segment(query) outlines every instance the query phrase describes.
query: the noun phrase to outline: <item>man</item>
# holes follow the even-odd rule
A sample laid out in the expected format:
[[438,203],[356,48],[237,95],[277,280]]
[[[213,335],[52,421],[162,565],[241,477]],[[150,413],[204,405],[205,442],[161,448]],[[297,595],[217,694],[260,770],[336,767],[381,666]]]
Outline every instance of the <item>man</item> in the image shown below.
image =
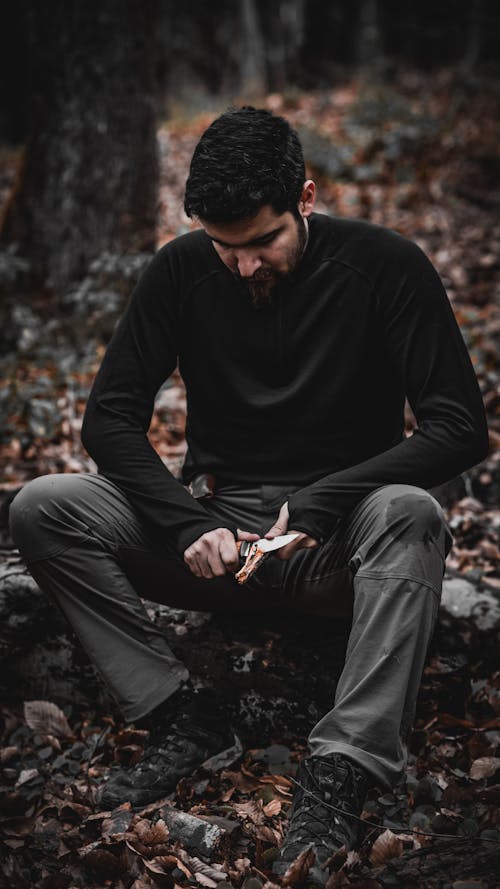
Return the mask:
[[[186,189],[185,212],[199,220],[201,229],[173,240],[158,252],[140,281],[109,346],[88,403],[81,439],[99,467],[99,475],[49,476],[30,483],[17,497],[12,508],[12,532],[37,582],[56,597],[130,721],[150,720],[152,743],[139,765],[113,774],[104,789],[101,803],[110,807],[127,800],[140,806],[174,789],[177,780],[231,740],[221,726],[220,703],[190,689],[186,670],[148,619],[139,596],[193,609],[282,607],[324,614],[353,614],[346,659],[332,708],[310,732],[310,754],[300,765],[288,832],[274,871],[280,876],[304,847],[316,852],[310,879],[322,884],[329,874],[325,863],[341,845],[353,846],[368,782],[390,787],[405,767],[406,745],[429,638],[432,633],[451,536],[438,503],[427,491],[481,460],[487,453],[487,433],[481,398],[471,363],[438,275],[417,246],[393,232],[368,223],[314,214],[315,184],[306,178],[299,138],[283,118],[247,107],[226,112],[207,129],[195,150]],[[178,362],[187,389],[187,452],[182,485],[169,473],[146,439],[156,393]],[[240,564],[236,541],[295,532],[295,539],[266,562],[242,588],[233,577]],[[404,396],[408,397],[419,425],[412,437],[404,437]],[[214,497],[195,498],[209,476],[215,479]]]

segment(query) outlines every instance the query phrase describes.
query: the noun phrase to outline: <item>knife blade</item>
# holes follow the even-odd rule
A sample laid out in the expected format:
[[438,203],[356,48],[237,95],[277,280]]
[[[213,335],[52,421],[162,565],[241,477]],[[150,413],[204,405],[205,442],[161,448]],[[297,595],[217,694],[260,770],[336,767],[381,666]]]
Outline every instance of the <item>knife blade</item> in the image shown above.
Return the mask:
[[285,546],[296,538],[299,534],[295,533],[296,534],[281,535],[271,539],[261,538],[256,541],[241,541],[239,547],[240,556],[246,558],[254,549],[254,551],[258,550],[265,553],[270,553]]
[[245,558],[245,562],[241,569],[236,573],[235,578],[239,584],[244,584],[268,557],[273,552],[285,546],[297,537],[298,533],[294,534],[282,535],[272,539],[262,538],[256,541],[248,541],[238,542],[237,545],[241,556]]

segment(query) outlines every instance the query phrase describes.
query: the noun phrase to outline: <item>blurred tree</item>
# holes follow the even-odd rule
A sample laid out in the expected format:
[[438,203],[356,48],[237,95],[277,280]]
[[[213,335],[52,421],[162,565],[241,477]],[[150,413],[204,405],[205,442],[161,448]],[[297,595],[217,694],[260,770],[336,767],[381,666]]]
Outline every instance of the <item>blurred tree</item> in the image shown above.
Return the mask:
[[153,53],[157,0],[57,0],[42,4],[34,0],[19,0],[20,33],[25,45],[19,48],[28,70],[30,102],[21,119],[29,122],[24,157],[16,185],[1,222],[1,237],[4,242],[19,242],[22,252],[32,258],[38,271],[58,293],[84,274],[91,260],[104,251],[140,250],[154,247],[157,176]]
[[379,12],[377,0],[361,0],[359,8],[359,20],[357,30],[357,36],[356,57],[359,64],[364,67],[376,65],[380,59],[382,51],[380,30],[379,25]]
[[250,96],[255,95],[263,95],[267,88],[266,49],[259,18],[256,0],[241,0],[240,8],[241,20],[241,30],[240,79],[242,92]]
[[465,72],[471,72],[477,64],[480,57],[483,40],[483,33],[484,13],[482,0],[470,0],[468,11],[468,17],[467,38],[464,56],[462,62],[462,70]]
[[281,0],[281,2],[270,3],[265,0],[260,0],[259,7],[266,47],[265,53],[266,67],[266,76],[268,88],[273,91],[283,91],[289,85],[297,82],[299,71],[299,57],[304,37],[304,25],[306,6],[306,0]]

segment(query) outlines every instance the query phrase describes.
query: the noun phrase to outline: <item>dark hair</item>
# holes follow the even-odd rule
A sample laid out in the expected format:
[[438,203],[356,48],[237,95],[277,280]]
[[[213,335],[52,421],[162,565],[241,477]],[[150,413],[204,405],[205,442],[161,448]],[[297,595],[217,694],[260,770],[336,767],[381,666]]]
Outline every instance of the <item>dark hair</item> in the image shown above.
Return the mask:
[[188,215],[214,222],[225,222],[254,216],[265,204],[270,204],[278,215],[288,210],[296,213],[305,178],[305,168],[302,148],[297,134],[285,119],[266,110],[246,106],[241,108],[231,108],[214,121],[203,134],[195,149],[186,186],[184,209]]

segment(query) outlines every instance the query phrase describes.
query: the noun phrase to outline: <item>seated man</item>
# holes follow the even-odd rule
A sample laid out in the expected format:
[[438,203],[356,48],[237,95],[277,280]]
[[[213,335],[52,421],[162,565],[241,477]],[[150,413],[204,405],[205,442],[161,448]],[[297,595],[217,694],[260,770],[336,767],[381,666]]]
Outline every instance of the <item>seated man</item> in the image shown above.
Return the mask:
[[[29,483],[12,503],[12,534],[39,585],[57,599],[129,721],[148,720],[153,729],[149,751],[133,769],[117,769],[103,789],[102,804],[109,808],[127,800],[141,806],[173,790],[178,779],[230,741],[220,726],[220,710],[201,692],[187,697],[188,675],[145,612],[140,596],[191,609],[280,607],[332,615],[353,614],[347,654],[332,707],[309,734],[310,753],[300,765],[288,832],[274,872],[281,875],[302,849],[312,845],[317,860],[310,879],[325,882],[325,863],[340,846],[353,847],[368,780],[390,788],[405,766],[406,744],[427,648],[434,625],[451,536],[438,502],[427,492],[485,457],[487,433],[480,392],[468,355],[438,274],[418,246],[389,230],[365,222],[314,213],[315,183],[306,177],[299,138],[284,119],[248,106],[223,113],[204,133],[195,150],[186,187],[185,210],[202,228],[175,239],[159,250],[142,277],[115,332],[91,392],[82,432],[83,443],[98,465],[98,474],[48,476]],[[178,363],[187,388],[187,450],[182,483],[171,475],[146,438],[156,393]],[[241,564],[236,542],[289,533],[297,535],[240,587],[233,576]],[[412,437],[404,436],[404,397],[408,398],[419,424]],[[209,476],[214,480],[213,496],[196,499],[198,481]]]

